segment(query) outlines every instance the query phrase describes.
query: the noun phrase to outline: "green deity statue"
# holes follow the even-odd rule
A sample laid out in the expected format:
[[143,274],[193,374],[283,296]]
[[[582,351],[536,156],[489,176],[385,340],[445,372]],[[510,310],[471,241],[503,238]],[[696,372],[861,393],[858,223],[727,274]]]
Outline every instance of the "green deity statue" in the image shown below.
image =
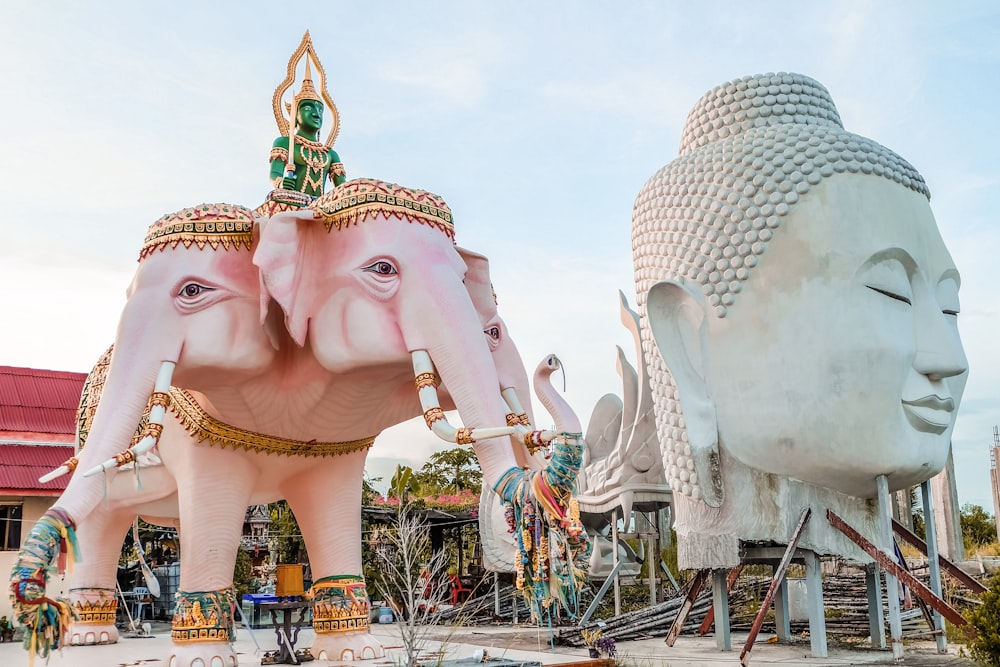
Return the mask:
[[[294,170],[288,168],[290,164],[288,152],[289,136],[281,136],[275,139],[271,152],[270,177],[275,189],[295,190],[315,198],[324,193],[325,182],[328,177],[336,187],[346,180],[345,170],[337,153],[317,139],[323,120],[324,105],[321,100],[303,96],[301,92],[296,98],[297,105],[294,139]],[[311,81],[307,78],[303,83],[303,93],[307,87],[312,88]]]
[[[298,48],[289,60],[286,79],[276,89],[272,100],[275,117],[281,136],[275,139],[271,148],[269,179],[274,190],[260,210],[267,214],[307,205],[314,199],[323,194],[328,180],[336,187],[346,181],[345,170],[339,156],[332,146],[339,131],[339,114],[327,90],[325,72],[314,51],[308,30]],[[305,73],[300,87],[291,103],[282,101],[282,96],[290,91],[295,81],[297,66],[305,58]],[[329,112],[332,122],[326,141],[320,140],[320,131],[323,125],[325,111]],[[312,80],[311,65],[315,66],[318,74],[319,92]]]

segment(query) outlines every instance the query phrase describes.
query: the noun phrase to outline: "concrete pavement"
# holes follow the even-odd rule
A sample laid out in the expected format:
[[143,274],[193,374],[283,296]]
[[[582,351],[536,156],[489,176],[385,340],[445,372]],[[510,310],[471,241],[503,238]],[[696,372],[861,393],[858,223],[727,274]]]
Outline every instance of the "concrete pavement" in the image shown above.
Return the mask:
[[[588,660],[586,648],[548,647],[548,633],[541,629],[522,626],[480,626],[458,627],[439,626],[427,629],[430,640],[423,652],[432,666],[441,654],[447,659],[471,657],[478,649],[485,649],[491,657],[538,661],[545,665],[567,665]],[[750,664],[756,667],[800,665],[814,667],[857,665],[895,664],[919,666],[966,667],[974,663],[956,655],[956,649],[951,647],[948,655],[937,655],[931,642],[908,644],[903,663],[893,663],[890,652],[831,647],[829,658],[810,658],[808,641],[782,645],[765,643],[771,635],[762,635],[752,651]],[[718,653],[711,637],[680,637],[674,647],[667,647],[661,637],[618,643],[618,664],[640,667],[710,667],[739,664],[739,651],[746,634],[733,633],[734,652]],[[50,667],[166,667],[164,659],[169,650],[169,624],[154,622],[152,638],[123,638],[115,645],[87,647],[70,647],[50,658]],[[242,627],[237,633],[236,649],[241,667],[260,666],[261,652],[255,647],[254,638],[265,651],[276,648],[276,637],[270,628],[254,630],[252,635]],[[374,625],[372,631],[388,649],[387,658],[354,663],[360,667],[384,667],[401,664],[403,660],[397,625]],[[0,644],[0,667],[28,666],[28,655],[19,644]],[[301,632],[299,646],[309,646],[314,636],[310,628]],[[307,663],[313,667],[346,664],[340,661],[317,661]],[[40,666],[45,662],[37,658],[35,664]]]

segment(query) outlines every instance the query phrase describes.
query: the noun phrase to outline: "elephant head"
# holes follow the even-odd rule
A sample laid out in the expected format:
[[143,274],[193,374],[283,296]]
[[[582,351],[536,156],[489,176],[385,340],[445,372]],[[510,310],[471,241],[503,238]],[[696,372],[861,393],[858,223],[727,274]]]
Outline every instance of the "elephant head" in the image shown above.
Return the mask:
[[[357,179],[320,198],[309,210],[277,214],[264,224],[254,261],[259,266],[266,291],[282,308],[288,330],[295,342],[310,349],[322,366],[333,373],[351,373],[364,368],[366,373],[395,374],[403,384],[412,382],[413,353],[429,354],[451,400],[468,426],[506,426],[509,410],[500,392],[513,388],[520,404],[527,405],[527,377],[519,356],[497,312],[485,257],[456,248],[450,211],[441,199],[432,194],[368,179]],[[494,485],[502,474],[529,461],[523,446],[510,447],[505,438],[474,443],[487,481]],[[407,418],[421,413],[415,392]]]
[[[87,445],[79,454],[79,464],[87,471],[126,449],[155,388],[163,393],[173,382],[197,389],[241,377],[251,377],[270,365],[276,352],[265,330],[256,322],[260,296],[259,277],[251,261],[255,222],[250,210],[237,206],[219,204],[198,206],[165,216],[149,227],[117,331],[114,352],[99,405],[90,428]],[[28,580],[37,581],[60,537],[65,538],[69,529],[96,508],[104,495],[104,479],[76,474],[53,509],[33,528],[15,571],[14,596],[20,604],[29,606],[40,590],[29,590]]]

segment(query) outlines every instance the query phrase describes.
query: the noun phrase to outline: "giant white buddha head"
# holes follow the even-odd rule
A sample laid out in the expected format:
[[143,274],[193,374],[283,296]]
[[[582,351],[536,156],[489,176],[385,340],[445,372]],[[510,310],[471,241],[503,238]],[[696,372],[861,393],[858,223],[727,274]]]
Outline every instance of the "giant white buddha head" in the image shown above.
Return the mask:
[[845,132],[828,91],[816,81],[793,73],[737,79],[707,92],[688,117],[678,157],[652,177],[638,196],[632,220],[636,286],[665,468],[675,492],[718,509],[725,502],[727,463],[860,498],[874,497],[876,475],[887,474],[891,489],[905,488],[927,479],[943,468],[968,371],[957,327],[959,274],[938,231],[923,178],[901,157],[871,140]]

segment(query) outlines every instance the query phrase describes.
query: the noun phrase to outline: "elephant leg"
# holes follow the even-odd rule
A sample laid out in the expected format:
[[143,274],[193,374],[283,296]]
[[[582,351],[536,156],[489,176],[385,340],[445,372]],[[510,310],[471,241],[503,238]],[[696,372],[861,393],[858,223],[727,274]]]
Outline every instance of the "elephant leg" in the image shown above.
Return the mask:
[[67,639],[69,645],[86,645],[116,643],[120,637],[115,622],[118,604],[117,589],[117,567],[124,538],[135,516],[133,510],[104,511],[100,508],[80,524],[77,537],[83,559],[76,565],[70,580],[69,598],[78,618],[69,625]]
[[302,531],[308,552],[314,581],[312,591],[314,596],[313,623],[316,637],[311,649],[312,656],[320,660],[353,660],[385,657],[385,649],[369,632],[370,604],[364,583],[361,554],[361,489],[367,449],[329,459],[329,465],[316,466],[296,477],[294,483],[282,489]]
[[234,634],[235,593],[232,589],[234,567],[247,506],[258,475],[257,469],[243,456],[230,450],[207,446],[190,446],[169,463],[178,480],[178,499],[181,526],[180,537],[182,555],[179,590],[172,627],[172,647],[166,667],[236,667],[238,660],[230,642]]

